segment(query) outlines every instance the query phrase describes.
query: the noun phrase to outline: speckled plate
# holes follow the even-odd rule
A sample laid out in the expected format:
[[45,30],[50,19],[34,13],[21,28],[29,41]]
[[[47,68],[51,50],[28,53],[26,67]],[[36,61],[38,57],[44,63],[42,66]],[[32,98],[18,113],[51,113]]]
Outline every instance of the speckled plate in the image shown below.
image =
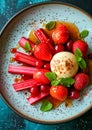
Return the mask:
[[51,20],[59,20],[68,21],[73,23],[76,24],[80,31],[84,30],[85,29],[89,30],[89,34],[87,38],[85,40],[88,42],[90,50],[88,50],[92,52],[92,17],[82,10],[72,5],[67,4],[63,3],[58,3],[55,2],[51,3],[43,3],[35,5],[34,5],[23,10],[13,17],[4,28],[1,33],[0,46],[0,82],[1,86],[0,88],[1,94],[6,103],[15,111],[20,115],[25,118],[30,120],[42,123],[59,123],[68,121],[73,119],[81,115],[87,111],[92,107],[92,85],[88,86],[84,91],[84,93],[83,97],[81,101],[77,100],[73,101],[73,105],[70,107],[65,107],[64,103],[60,105],[57,109],[52,110],[48,112],[44,112],[44,113],[39,110],[41,105],[40,103],[33,106],[30,106],[26,99],[27,95],[24,95],[25,91],[17,92],[13,89],[12,84],[13,84],[15,75],[10,74],[7,72],[8,66],[10,62],[10,57],[12,57],[12,55],[10,52],[10,48],[15,47],[17,44],[19,39],[23,36],[27,37],[29,30],[34,29],[36,29],[42,26],[42,22],[47,22]]

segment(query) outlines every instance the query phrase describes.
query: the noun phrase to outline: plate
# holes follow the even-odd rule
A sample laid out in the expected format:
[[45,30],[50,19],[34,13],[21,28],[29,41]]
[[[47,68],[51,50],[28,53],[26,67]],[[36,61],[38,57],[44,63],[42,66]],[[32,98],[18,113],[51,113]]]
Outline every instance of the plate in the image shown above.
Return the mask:
[[7,72],[8,68],[9,63],[10,65],[10,57],[12,57],[12,54],[10,53],[10,49],[14,47],[18,44],[18,40],[23,36],[27,37],[28,36],[28,32],[32,29],[37,29],[40,27],[42,27],[42,23],[45,22],[52,21],[50,20],[55,20],[68,21],[73,23],[78,27],[80,32],[85,29],[89,30],[89,34],[87,38],[85,38],[89,45],[89,51],[92,52],[92,17],[84,11],[72,5],[64,3],[51,2],[49,3],[42,3],[36,4],[21,11],[8,22],[3,29],[1,33],[0,46],[0,64],[1,62],[0,69],[0,81],[1,87],[0,89],[2,97],[9,106],[12,109],[24,118],[28,119],[28,120],[37,122],[42,123],[57,123],[66,122],[78,117],[79,116],[83,114],[87,111],[92,107],[92,85],[88,86],[84,91],[85,94],[86,92],[86,96],[84,93],[82,100],[77,100],[73,101],[73,103],[72,107],[65,107],[64,103],[62,104],[57,108],[48,112],[41,112],[39,109],[41,104],[39,103],[35,105],[30,106],[26,99],[27,95],[24,95],[25,91],[19,92],[15,92],[15,91],[12,86],[14,79],[15,75],[12,75]]

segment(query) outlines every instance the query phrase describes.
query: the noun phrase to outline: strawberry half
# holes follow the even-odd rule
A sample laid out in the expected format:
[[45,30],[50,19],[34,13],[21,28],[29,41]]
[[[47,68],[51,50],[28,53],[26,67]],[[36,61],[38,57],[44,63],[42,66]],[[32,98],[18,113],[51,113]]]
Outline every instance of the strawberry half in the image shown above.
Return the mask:
[[46,61],[50,61],[52,57],[52,54],[48,46],[44,43],[42,43],[38,44],[36,47],[35,45],[34,52],[34,56],[39,59],[42,60]]
[[73,53],[75,52],[77,48],[80,49],[81,53],[82,51],[83,57],[85,57],[88,51],[88,45],[85,41],[79,40],[78,40],[74,42],[73,45],[72,49]]

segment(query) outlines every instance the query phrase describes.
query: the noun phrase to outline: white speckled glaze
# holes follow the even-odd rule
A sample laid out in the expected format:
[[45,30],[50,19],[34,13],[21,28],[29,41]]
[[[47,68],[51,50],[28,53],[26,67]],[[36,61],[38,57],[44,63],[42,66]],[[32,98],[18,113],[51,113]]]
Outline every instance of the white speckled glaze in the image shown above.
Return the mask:
[[23,36],[27,37],[29,30],[34,29],[36,29],[42,26],[42,21],[47,22],[51,20],[55,20],[68,21],[73,23],[76,24],[80,31],[84,30],[85,29],[89,30],[89,34],[87,38],[85,40],[88,42],[90,51],[92,52],[92,18],[86,13],[73,6],[62,3],[45,3],[43,4],[35,5],[26,9],[20,13],[16,16],[10,21],[2,32],[0,42],[0,79],[1,89],[0,87],[2,97],[3,97],[10,107],[22,116],[30,120],[43,123],[56,123],[65,122],[75,118],[79,116],[85,112],[92,107],[92,85],[88,86],[84,91],[84,94],[86,91],[87,95],[86,96],[84,95],[82,100],[81,101],[75,100],[77,101],[73,101],[73,103],[72,107],[68,108],[65,107],[64,103],[60,105],[57,109],[49,111],[44,113],[39,110],[41,105],[40,103],[33,106],[30,106],[26,99],[27,95],[24,94],[25,91],[19,92],[15,92],[15,91],[12,86],[13,80],[15,76],[16,75],[9,74],[7,71],[8,66],[10,63],[10,57],[12,57],[12,55],[10,52],[10,48],[15,47],[17,44],[19,39]]

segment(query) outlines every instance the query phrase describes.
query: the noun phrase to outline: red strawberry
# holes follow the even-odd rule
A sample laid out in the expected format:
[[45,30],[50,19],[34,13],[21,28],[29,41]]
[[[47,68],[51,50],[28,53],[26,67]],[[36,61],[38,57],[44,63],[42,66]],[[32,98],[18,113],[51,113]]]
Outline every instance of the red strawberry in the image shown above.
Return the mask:
[[79,40],[75,41],[73,44],[73,48],[72,46],[73,54],[77,48],[80,49],[81,53],[82,51],[83,57],[85,57],[88,51],[88,45],[85,41]]
[[83,73],[80,73],[75,76],[75,81],[74,86],[77,90],[81,90],[85,88],[88,84],[89,83],[89,79],[88,75]]
[[67,97],[68,95],[68,88],[61,85],[57,85],[59,86],[51,86],[50,91],[50,95],[54,98],[63,102]]
[[45,75],[46,72],[50,72],[48,70],[44,69],[40,69],[36,71],[35,71],[33,75],[33,79],[35,79],[38,83],[45,84],[49,84],[50,83],[50,79],[49,81],[48,79]]
[[52,54],[48,46],[44,43],[41,43],[37,45],[34,49],[34,56],[39,59],[42,60],[46,61],[50,61],[52,57]]
[[65,25],[61,24],[58,28],[56,28],[54,32],[52,34],[52,38],[54,42],[58,44],[62,44],[66,43],[69,37],[69,33],[68,30]]

